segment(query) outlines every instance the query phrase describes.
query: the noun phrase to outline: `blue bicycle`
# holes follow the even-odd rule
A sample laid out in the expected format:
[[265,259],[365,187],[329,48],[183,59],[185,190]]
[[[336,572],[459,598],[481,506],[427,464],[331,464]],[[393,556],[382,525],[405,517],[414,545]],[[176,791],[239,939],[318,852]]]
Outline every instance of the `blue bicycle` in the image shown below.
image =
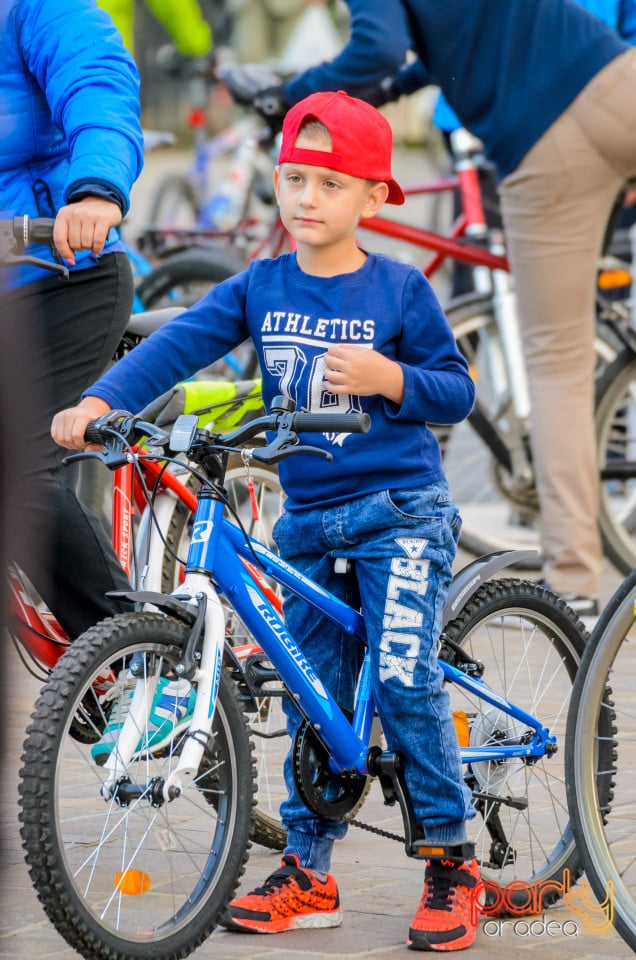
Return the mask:
[[[433,851],[415,823],[400,756],[372,741],[375,714],[365,657],[352,718],[342,711],[293,640],[268,598],[272,581],[300,595],[364,645],[365,629],[362,613],[317,586],[223,515],[228,506],[223,484],[228,453],[242,451],[243,463],[275,463],[285,456],[318,451],[306,443],[309,431],[365,431],[365,416],[294,412],[288,400],[279,397],[269,413],[222,437],[198,428],[195,417],[180,417],[170,435],[117,410],[91,425],[87,438],[107,446],[99,456],[111,467],[132,457],[130,444],[141,434],[152,439],[148,456],[188,458],[200,486],[184,580],[175,593],[129,592],[132,611],[104,621],[81,636],[54,669],[37,702],[25,743],[21,781],[21,833],[32,880],[47,915],[67,942],[85,957],[113,960],[185,957],[207,938],[237,886],[247,858],[255,798],[255,769],[251,741],[277,697],[292,696],[304,718],[293,745],[293,772],[307,807],[326,817],[354,819],[371,781],[379,784],[385,804],[399,807],[407,855],[428,858],[450,853],[442,848]],[[567,876],[574,880],[581,872],[567,813],[562,750],[569,697],[586,636],[578,619],[562,601],[534,583],[492,577],[524,557],[515,551],[477,559],[457,575],[450,589],[439,650],[477,815],[470,823],[476,857],[500,912],[531,912],[556,900]],[[236,616],[254,640],[250,656],[240,658],[226,639]],[[172,716],[161,702],[168,683],[181,692],[168,702],[182,705]],[[283,757],[289,746],[284,731],[274,731],[272,741]],[[98,751],[107,725],[113,747],[107,756]],[[255,440],[269,430],[264,447]]]

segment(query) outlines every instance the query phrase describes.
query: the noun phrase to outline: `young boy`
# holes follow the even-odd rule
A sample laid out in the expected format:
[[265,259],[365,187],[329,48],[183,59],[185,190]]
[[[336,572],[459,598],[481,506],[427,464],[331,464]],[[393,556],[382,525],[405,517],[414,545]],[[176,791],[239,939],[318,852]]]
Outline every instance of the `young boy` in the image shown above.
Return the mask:
[[[438,446],[426,422],[457,423],[470,412],[475,390],[446,319],[428,283],[418,270],[360,249],[354,236],[359,219],[375,215],[385,202],[401,204],[405,196],[391,174],[392,129],[374,107],[339,92],[314,94],[295,106],[286,117],[274,183],[283,221],[296,243],[296,253],[251,263],[249,269],[213,289],[197,304],[127,355],[88,391],[77,407],[59,413],[53,421],[52,435],[60,445],[82,449],[86,422],[115,407],[137,410],[178,381],[221,356],[251,335],[259,351],[265,405],[282,393],[310,411],[366,411],[372,419],[369,434],[312,435],[312,442],[332,452],[333,461],[299,456],[280,462],[280,478],[287,495],[285,512],[276,525],[275,537],[280,554],[340,597],[350,581],[334,571],[334,557],[352,561],[374,665],[374,691],[388,749],[401,752],[406,760],[406,781],[417,818],[429,840],[446,845],[466,842],[465,820],[475,815],[462,777],[458,744],[435,650],[460,526],[443,474]],[[317,817],[304,806],[295,785],[288,756],[285,773],[289,796],[280,809],[289,839],[280,868],[259,889],[230,903],[223,921],[228,928],[262,933],[340,925],[342,918],[336,882],[329,872],[333,842],[345,834],[346,824]],[[476,935],[469,902],[480,873],[475,861],[434,860],[426,866],[424,892],[406,942],[417,950],[452,950],[468,947]],[[359,656],[350,639],[292,596],[285,603],[286,626],[344,708],[352,702]],[[292,738],[301,719],[292,703],[285,707]]]

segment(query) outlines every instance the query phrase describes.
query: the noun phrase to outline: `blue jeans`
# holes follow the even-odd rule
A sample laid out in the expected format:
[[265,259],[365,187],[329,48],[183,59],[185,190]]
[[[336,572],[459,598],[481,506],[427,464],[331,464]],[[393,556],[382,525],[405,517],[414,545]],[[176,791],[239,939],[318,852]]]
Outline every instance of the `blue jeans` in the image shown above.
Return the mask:
[[[463,780],[457,738],[437,656],[437,646],[461,521],[450,497],[447,483],[442,480],[421,489],[385,490],[334,506],[283,513],[273,532],[281,556],[337,596],[363,610],[372,662],[373,692],[389,751],[401,751],[406,761],[406,781],[417,819],[429,839],[451,843],[466,840],[465,820],[474,816],[470,793]],[[286,626],[342,708],[351,708],[362,654],[356,641],[304,601],[290,594],[284,604]],[[281,805],[281,818],[288,831],[287,852],[297,852],[304,866],[327,872],[334,840],[344,837],[347,827],[342,821],[321,819],[306,808],[296,789],[289,755],[284,766],[288,797]],[[289,733],[293,737],[302,718],[292,702],[284,698]],[[336,556],[354,560],[355,579],[333,571]]]

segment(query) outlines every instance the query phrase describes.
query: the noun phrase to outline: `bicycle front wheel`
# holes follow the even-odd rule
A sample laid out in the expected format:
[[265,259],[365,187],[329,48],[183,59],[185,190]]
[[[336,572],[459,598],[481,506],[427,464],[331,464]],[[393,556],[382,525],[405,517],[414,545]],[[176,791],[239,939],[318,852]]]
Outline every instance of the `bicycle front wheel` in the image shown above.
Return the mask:
[[610,928],[613,910],[615,928],[632,949],[636,951],[636,859],[634,852],[635,801],[633,772],[636,766],[636,708],[633,701],[636,684],[636,659],[633,654],[636,641],[636,569],[620,587],[602,614],[586,648],[574,687],[569,714],[566,744],[566,772],[570,813],[585,873],[599,902],[597,933]]
[[[477,816],[466,824],[475,848],[483,879],[505,890],[501,912],[533,912],[533,898],[540,893],[543,907],[558,899],[558,884],[563,884],[568,870],[573,883],[582,871],[569,819],[564,775],[566,719],[573,683],[584,645],[585,631],[573,612],[557,596],[530,582],[504,579],[486,582],[445,630],[442,639],[460,646],[464,654],[483,665],[483,682],[494,692],[531,715],[556,738],[556,752],[542,757],[476,761],[467,765],[464,778],[472,790]],[[523,720],[498,706],[493,706],[456,684],[448,684],[452,710],[465,726],[468,747],[487,749],[491,745],[524,742],[532,733]],[[517,891],[506,886],[513,881],[521,882]],[[453,654],[442,642],[442,657]],[[542,894],[541,883],[552,881]]]
[[[132,613],[105,620],[75,641],[69,656],[59,661],[37,702],[26,740],[20,779],[22,839],[33,885],[50,920],[67,942],[84,957],[123,960],[152,957],[173,960],[186,956],[206,939],[236,887],[247,857],[254,790],[254,769],[246,723],[233,682],[223,670],[212,731],[197,775],[168,801],[161,789],[177,762],[187,734],[187,713],[176,714],[177,697],[172,697],[175,713],[165,728],[156,724],[171,717],[166,691],[190,630],[184,623],[158,614]],[[152,678],[163,684],[161,700],[155,699],[145,725],[140,725],[137,750],[113,788],[100,792],[108,776],[101,757],[107,724],[113,750],[138,685]],[[181,688],[179,698],[189,699]]]

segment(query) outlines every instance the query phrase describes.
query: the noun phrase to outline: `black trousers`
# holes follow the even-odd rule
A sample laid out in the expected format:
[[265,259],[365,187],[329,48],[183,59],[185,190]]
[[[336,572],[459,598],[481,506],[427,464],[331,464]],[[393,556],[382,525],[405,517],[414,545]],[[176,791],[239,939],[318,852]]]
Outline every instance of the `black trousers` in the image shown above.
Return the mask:
[[[9,534],[11,552],[69,635],[73,638],[99,620],[124,608],[104,598],[106,592],[130,587],[113,549],[101,519],[75,496],[76,470],[60,464],[67,452],[56,445],[49,434],[52,417],[57,411],[76,404],[84,390],[107,368],[131,314],[133,283],[129,262],[123,252],[104,255],[96,266],[71,273],[69,281],[54,277],[22,287],[4,297],[0,319],[3,343],[19,343],[24,361],[2,385],[3,409],[13,411],[10,418],[17,477],[12,477],[13,503]],[[16,406],[15,393],[24,397]]]

